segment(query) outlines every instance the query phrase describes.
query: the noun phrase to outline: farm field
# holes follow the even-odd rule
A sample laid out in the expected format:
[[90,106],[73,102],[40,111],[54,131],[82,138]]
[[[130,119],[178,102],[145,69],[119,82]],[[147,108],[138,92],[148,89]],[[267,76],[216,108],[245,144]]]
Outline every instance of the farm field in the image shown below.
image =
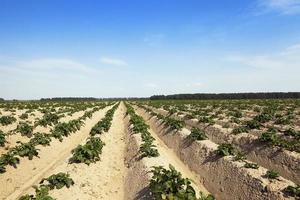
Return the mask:
[[21,101],[0,103],[0,199],[20,200],[83,199],[125,199],[176,199],[180,200],[245,199],[300,199],[300,100],[165,100],[113,101],[55,102]]

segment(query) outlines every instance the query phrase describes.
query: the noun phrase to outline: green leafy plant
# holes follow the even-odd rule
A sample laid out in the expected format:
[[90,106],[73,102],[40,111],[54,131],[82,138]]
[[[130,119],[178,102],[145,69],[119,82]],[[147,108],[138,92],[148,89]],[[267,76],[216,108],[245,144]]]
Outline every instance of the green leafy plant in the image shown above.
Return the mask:
[[18,155],[22,157],[26,157],[25,156],[29,158],[29,160],[32,160],[34,156],[38,156],[38,149],[36,149],[34,145],[30,143],[26,143],[18,142],[19,144],[18,146],[14,147],[12,151]]
[[242,152],[238,151],[235,153],[235,155],[234,160],[237,161],[245,161],[246,159],[246,154]]
[[242,126],[235,128],[232,130],[232,134],[236,135],[240,133],[247,133],[248,132],[248,128],[245,126]]
[[5,166],[10,165],[14,167],[15,168],[16,168],[20,161],[19,158],[14,155],[14,153],[10,152],[7,153],[2,155],[1,154],[0,161],[0,173],[4,173],[6,170],[5,171]]
[[33,186],[33,187],[35,190],[35,195],[24,195],[19,198],[19,200],[56,200],[50,196],[49,195],[49,188],[45,186],[37,187],[38,186]]
[[0,124],[4,126],[14,123],[16,120],[16,118],[12,116],[1,116],[0,119]]
[[84,163],[88,165],[99,160],[101,160],[100,159],[99,155],[102,153],[102,149],[105,144],[102,142],[100,138],[96,137],[92,137],[90,138],[89,138],[85,145],[80,145],[78,146],[73,150],[72,151],[73,156],[70,158],[70,162],[73,163]]
[[[42,179],[40,183],[41,184],[44,186],[48,187],[50,190],[55,189],[60,189],[64,187],[66,187],[68,188],[74,184],[74,183],[73,179],[71,179],[69,174],[64,173],[60,172],[61,173],[51,175],[50,177]],[[47,182],[46,184],[44,183]]]
[[299,199],[300,195],[300,186],[298,185],[296,186],[287,186],[287,187],[283,189],[283,193],[287,195],[288,196],[294,197],[298,197]]
[[236,151],[236,150],[231,144],[225,143],[220,145],[219,145],[216,151],[217,154],[223,157],[224,156],[235,155]]
[[4,135],[3,131],[0,130],[0,146],[3,147],[4,146],[6,141],[5,137],[5,133]]
[[[166,199],[167,200],[176,200],[174,199],[181,200],[190,199],[197,200],[196,193],[194,189],[191,185],[191,181],[187,178],[183,178],[181,173],[175,170],[175,168],[171,165],[169,165],[170,170],[166,169],[161,166],[155,167],[150,171],[153,175],[150,181],[150,188],[151,192],[155,199],[160,200]],[[205,200],[212,200],[215,198],[209,194],[206,198],[202,193],[200,199]]]
[[170,117],[166,117],[164,120],[164,121],[166,124],[167,125],[171,127],[171,129],[176,130],[181,130],[184,126],[184,122],[180,120],[175,119]]
[[141,144],[140,149],[141,154],[142,152],[141,156],[142,158],[145,157],[155,157],[159,156],[158,150],[154,148],[157,147],[153,144],[151,143],[153,142],[143,142],[145,143]]
[[37,132],[38,133],[34,133],[34,137],[32,139],[31,137],[30,143],[34,145],[34,146],[37,145],[41,145],[45,146],[50,145],[51,139],[51,138],[49,134]]
[[20,132],[22,136],[32,137],[33,131],[33,127],[26,123],[22,122],[20,122],[17,127],[16,131]]
[[20,115],[19,118],[24,120],[27,119],[28,119],[28,114],[26,113],[24,113]]
[[192,128],[191,132],[188,137],[189,138],[193,140],[193,141],[200,140],[206,140],[208,138],[204,132],[205,131],[203,131],[198,128]]
[[279,177],[279,173],[277,172],[272,170],[268,170],[265,175],[265,177],[266,177],[270,179],[275,179]]
[[255,163],[252,163],[246,162],[244,165],[245,168],[258,169],[259,167],[259,165]]

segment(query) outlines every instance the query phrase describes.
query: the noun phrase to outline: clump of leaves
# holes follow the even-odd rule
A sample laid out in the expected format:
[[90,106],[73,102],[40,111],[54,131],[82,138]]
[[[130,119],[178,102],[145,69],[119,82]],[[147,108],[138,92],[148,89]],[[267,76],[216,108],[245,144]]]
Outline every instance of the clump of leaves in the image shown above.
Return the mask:
[[12,116],[1,116],[0,119],[0,124],[4,126],[11,124],[16,121],[16,118]]
[[19,198],[19,200],[56,200],[50,196],[49,195],[49,188],[45,186],[37,187],[38,186],[33,186],[33,187],[35,190],[35,195],[24,195]]
[[141,154],[142,153],[141,155],[142,159],[144,157],[155,157],[159,156],[158,150],[154,147],[157,147],[153,144],[151,143],[153,142],[143,142],[145,143],[141,144],[140,149]]
[[245,168],[258,169],[259,167],[259,165],[255,163],[252,163],[246,162],[244,165]]
[[57,115],[57,114],[49,112],[48,112],[44,114],[43,118],[39,120],[36,124],[36,126],[39,125],[46,127],[49,125],[50,126],[54,125],[60,122],[59,121],[60,116]]
[[242,126],[235,128],[232,130],[232,134],[236,135],[240,133],[247,133],[248,132],[248,128],[245,126]]
[[15,156],[13,152],[8,152],[8,153],[1,155],[0,160],[0,173],[4,173],[6,170],[5,171],[5,166],[10,165],[14,167],[15,169],[17,166],[18,163],[19,165],[19,158]]
[[22,136],[32,137],[33,131],[33,127],[26,123],[22,122],[20,122],[17,127],[16,131],[20,132]]
[[261,125],[261,123],[259,121],[255,120],[252,120],[244,122],[246,123],[246,127],[250,129],[260,129]]
[[237,152],[235,148],[230,144],[226,143],[219,145],[216,151],[217,154],[223,157],[224,156],[235,155],[236,151]]
[[263,113],[254,117],[254,120],[260,122],[260,123],[264,123],[269,121],[272,120],[273,116],[271,114],[267,113]]
[[206,140],[208,138],[205,133],[205,132],[201,130],[198,128],[192,128],[191,132],[188,137],[189,138],[194,141],[199,140]]
[[271,179],[275,179],[279,177],[279,173],[275,171],[271,170],[268,170],[265,175],[265,177]]
[[287,195],[288,196],[294,197],[298,197],[299,199],[300,195],[300,186],[298,185],[296,186],[287,186],[287,187],[283,189],[283,193]]
[[24,120],[27,119],[28,119],[28,114],[26,113],[24,113],[20,115],[19,118]]
[[[64,186],[68,188],[74,184],[74,183],[73,179],[71,179],[69,174],[64,173],[60,172],[60,173],[52,175],[50,177],[42,179],[40,183],[41,184],[44,186],[48,187],[51,190],[57,188],[55,189],[60,189],[64,187]],[[47,182],[46,184],[44,183]]]
[[93,162],[100,160],[100,159],[99,155],[102,153],[102,149],[105,144],[101,140],[100,138],[96,137],[93,137],[89,138],[85,145],[80,145],[76,147],[76,148],[72,150],[73,155],[71,159],[70,157],[70,162],[73,163],[84,163],[88,165]]
[[36,149],[34,145],[30,143],[27,143],[17,142],[21,145],[19,145],[15,147],[14,147],[12,151],[18,155],[22,157],[26,157],[25,156],[29,158],[29,160],[32,160],[34,156],[38,156],[38,149]]
[[212,119],[212,117],[203,116],[199,118],[199,122],[203,123],[207,123],[211,125],[212,125],[216,122]]
[[237,151],[234,158],[235,161],[245,161],[246,159],[246,154],[242,152],[238,151]]
[[181,130],[184,126],[184,122],[180,120],[175,119],[170,117],[166,117],[164,121],[166,124],[167,125],[171,127],[171,129],[176,130]]
[[287,125],[288,124],[291,122],[289,118],[285,117],[280,117],[275,120],[275,124]]
[[[169,165],[170,170],[166,169],[161,166],[155,167],[150,172],[154,174],[153,175],[150,182],[150,189],[155,199],[159,200],[168,199],[166,200],[181,199],[193,199],[197,200],[196,193],[194,189],[191,185],[191,181],[187,178],[183,178],[181,173],[175,170],[175,168],[171,165]],[[211,194],[206,197],[202,194],[201,195],[201,199],[206,200],[213,200],[214,198]]]
[[34,137],[30,140],[30,143],[34,145],[34,146],[39,145],[44,145],[42,146],[50,145],[51,139],[50,135],[49,134],[37,132],[38,133],[34,133]]
[[4,147],[2,146],[4,146],[6,141],[5,138],[5,133],[4,135],[3,131],[0,130],[0,146]]

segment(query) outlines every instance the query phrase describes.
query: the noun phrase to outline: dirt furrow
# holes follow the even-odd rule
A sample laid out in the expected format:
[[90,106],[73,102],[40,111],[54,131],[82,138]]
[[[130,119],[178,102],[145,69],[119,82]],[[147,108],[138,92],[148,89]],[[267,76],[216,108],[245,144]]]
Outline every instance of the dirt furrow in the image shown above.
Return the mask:
[[87,119],[84,126],[81,129],[81,130],[74,133],[67,137],[61,142],[57,140],[53,140],[50,145],[46,147],[39,146],[36,148],[40,149],[39,154],[39,158],[35,157],[31,161],[26,158],[20,158],[20,163],[16,169],[10,166],[7,167],[7,172],[3,174],[0,174],[0,183],[3,187],[0,187],[0,199],[8,199],[15,200],[19,196],[29,189],[32,185],[37,184],[45,175],[49,171],[55,168],[59,163],[64,162],[69,155],[71,150],[74,148],[88,137],[90,129],[104,116],[106,112],[110,107],[105,108],[96,112],[91,119]]

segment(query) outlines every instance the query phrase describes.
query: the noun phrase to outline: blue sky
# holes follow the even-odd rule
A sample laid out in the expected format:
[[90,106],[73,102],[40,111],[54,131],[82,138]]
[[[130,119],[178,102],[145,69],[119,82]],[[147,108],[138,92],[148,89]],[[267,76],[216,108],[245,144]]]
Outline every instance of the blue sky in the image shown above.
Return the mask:
[[300,91],[300,0],[150,0],[28,0],[0,0],[0,97],[8,99],[34,99],[44,97],[71,96],[115,97],[128,96],[149,96],[155,94],[210,92],[245,92],[268,91]]

